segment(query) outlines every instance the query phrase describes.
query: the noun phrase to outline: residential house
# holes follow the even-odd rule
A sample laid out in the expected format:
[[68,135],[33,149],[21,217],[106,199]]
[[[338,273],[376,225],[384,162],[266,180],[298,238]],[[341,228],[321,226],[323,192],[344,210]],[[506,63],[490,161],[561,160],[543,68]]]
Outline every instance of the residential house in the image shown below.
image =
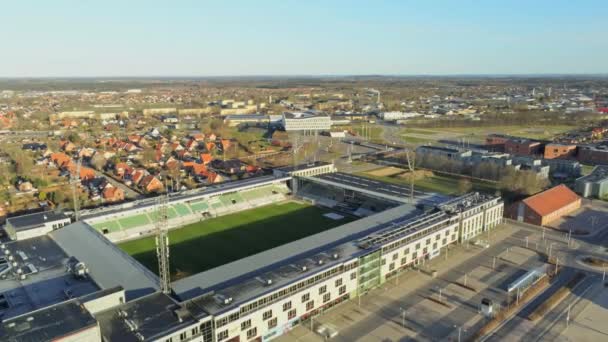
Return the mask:
[[121,188],[115,187],[111,185],[107,185],[103,191],[102,196],[103,194],[103,199],[107,202],[116,202],[123,201],[124,199],[124,192]]
[[152,175],[148,175],[143,178],[140,183],[139,186],[143,189],[148,193],[158,192],[162,191],[164,187],[161,181]]

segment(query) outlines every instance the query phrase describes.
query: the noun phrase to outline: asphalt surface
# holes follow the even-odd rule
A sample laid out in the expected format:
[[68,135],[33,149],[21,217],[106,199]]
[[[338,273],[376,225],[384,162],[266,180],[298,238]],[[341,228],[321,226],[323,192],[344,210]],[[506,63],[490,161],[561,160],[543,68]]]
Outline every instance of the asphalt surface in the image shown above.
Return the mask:
[[[604,229],[591,236],[574,237],[575,243],[575,248],[568,248],[566,243],[559,244],[555,250],[563,266],[562,270],[550,287],[524,306],[510,319],[492,333],[487,336],[485,341],[503,341],[516,332],[521,336],[521,340],[528,341],[545,340],[544,335],[559,315],[561,317],[570,304],[578,298],[595,283],[599,283],[601,276],[598,271],[582,266],[576,259],[588,255],[606,258],[606,246],[608,246],[608,229]],[[530,313],[546,300],[578,272],[583,272],[586,276],[573,290],[567,298],[544,316],[540,321],[532,325],[526,318]],[[566,240],[564,234],[550,232],[547,234],[552,241]]]

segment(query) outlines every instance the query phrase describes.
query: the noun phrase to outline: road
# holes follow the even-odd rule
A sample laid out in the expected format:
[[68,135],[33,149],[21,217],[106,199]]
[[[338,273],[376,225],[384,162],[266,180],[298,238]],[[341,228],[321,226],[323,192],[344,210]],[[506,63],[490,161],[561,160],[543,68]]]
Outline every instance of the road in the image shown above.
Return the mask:
[[[559,233],[549,230],[547,234],[549,240],[555,244],[554,250],[559,257],[560,262],[563,266],[563,270],[549,288],[522,308],[512,317],[491,334],[486,337],[485,341],[502,341],[508,336],[513,339],[513,334],[517,334],[520,339],[526,341],[544,340],[544,335],[559,316],[565,319],[564,312],[574,301],[595,284],[599,284],[601,276],[599,271],[584,266],[577,260],[583,256],[589,255],[606,258],[605,246],[608,246],[608,229],[603,229],[596,234],[577,238],[573,247],[568,248],[567,239],[563,233]],[[545,301],[571,278],[576,272],[583,272],[587,277],[574,288],[572,293],[561,303],[544,316],[541,320],[533,324],[526,318],[532,311]]]

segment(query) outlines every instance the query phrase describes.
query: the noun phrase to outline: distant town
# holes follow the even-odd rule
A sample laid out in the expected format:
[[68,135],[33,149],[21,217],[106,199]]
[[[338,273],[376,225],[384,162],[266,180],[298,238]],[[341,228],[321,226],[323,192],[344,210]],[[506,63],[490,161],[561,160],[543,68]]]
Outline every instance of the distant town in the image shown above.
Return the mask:
[[163,79],[0,79],[0,341],[218,341],[354,341],[366,335],[370,340],[486,341],[595,335],[569,321],[606,309],[597,307],[605,298],[608,227],[608,78],[599,76],[439,77],[343,76],[339,77],[278,77]]

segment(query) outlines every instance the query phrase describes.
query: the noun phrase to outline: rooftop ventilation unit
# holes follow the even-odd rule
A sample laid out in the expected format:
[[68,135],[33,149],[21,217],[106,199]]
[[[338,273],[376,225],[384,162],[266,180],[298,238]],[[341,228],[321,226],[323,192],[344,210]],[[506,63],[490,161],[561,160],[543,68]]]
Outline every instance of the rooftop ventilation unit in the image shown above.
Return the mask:
[[136,331],[138,328],[137,324],[132,320],[128,319],[124,319],[124,323],[127,325],[128,329],[132,332]]
[[218,304],[223,305],[229,305],[233,300],[233,298],[232,297],[228,297],[221,294],[216,294],[214,297],[214,298]]
[[272,279],[268,278],[256,277],[255,279],[259,282],[264,286],[269,286],[273,284],[273,283]]

